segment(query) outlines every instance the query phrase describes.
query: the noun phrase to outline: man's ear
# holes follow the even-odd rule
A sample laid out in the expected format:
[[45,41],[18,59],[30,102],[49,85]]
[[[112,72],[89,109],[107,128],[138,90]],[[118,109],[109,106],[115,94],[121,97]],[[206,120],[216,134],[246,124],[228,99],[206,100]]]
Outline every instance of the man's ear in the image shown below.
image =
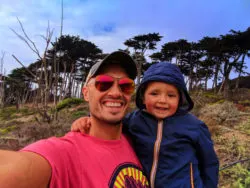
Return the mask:
[[87,101],[88,103],[89,99],[89,90],[86,86],[82,88],[83,98],[84,96],[85,101]]

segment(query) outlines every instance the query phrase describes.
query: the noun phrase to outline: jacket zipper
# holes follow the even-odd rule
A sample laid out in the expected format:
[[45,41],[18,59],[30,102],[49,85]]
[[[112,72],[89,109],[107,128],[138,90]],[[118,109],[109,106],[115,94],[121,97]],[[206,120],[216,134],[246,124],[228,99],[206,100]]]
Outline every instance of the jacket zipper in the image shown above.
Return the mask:
[[190,166],[190,180],[191,188],[194,188],[194,183],[193,170],[193,166],[191,161]]
[[150,182],[151,188],[154,188],[156,172],[157,171],[159,155],[160,147],[162,139],[163,126],[163,122],[162,120],[158,122],[157,133],[156,142],[155,140],[154,149],[154,153],[152,166],[150,174]]

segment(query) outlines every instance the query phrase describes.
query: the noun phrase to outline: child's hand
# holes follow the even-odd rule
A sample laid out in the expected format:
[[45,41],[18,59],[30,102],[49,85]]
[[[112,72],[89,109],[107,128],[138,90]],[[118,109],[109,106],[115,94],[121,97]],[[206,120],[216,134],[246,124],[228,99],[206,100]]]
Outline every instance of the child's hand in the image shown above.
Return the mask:
[[74,121],[71,127],[71,131],[84,133],[87,134],[89,133],[89,131],[91,124],[90,117],[83,117],[81,118],[80,118]]

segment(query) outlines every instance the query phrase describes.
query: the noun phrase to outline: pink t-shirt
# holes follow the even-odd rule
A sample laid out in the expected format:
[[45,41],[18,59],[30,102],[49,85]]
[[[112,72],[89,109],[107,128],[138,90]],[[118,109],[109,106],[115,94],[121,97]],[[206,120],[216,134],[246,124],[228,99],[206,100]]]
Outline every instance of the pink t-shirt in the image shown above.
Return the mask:
[[34,152],[44,157],[50,163],[52,170],[52,175],[50,183],[50,188],[79,188],[126,187],[149,187],[148,182],[142,170],[140,163],[127,138],[123,134],[120,140],[104,140],[84,134],[73,132],[71,132],[60,138],[53,137],[45,140],[41,140],[22,149],[21,151],[29,151]]

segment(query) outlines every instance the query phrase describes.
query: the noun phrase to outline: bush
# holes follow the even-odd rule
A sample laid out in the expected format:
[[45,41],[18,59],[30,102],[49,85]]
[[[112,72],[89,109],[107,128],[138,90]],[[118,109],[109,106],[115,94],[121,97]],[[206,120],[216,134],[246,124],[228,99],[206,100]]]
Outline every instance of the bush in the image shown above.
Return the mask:
[[246,133],[250,135],[250,119],[247,119],[247,120],[243,122],[238,126],[235,128]]
[[238,164],[234,166],[233,166],[230,168],[220,171],[220,176],[222,176],[227,177],[227,181],[225,182],[228,186],[229,185],[234,188],[248,188],[250,185],[250,171],[247,169],[248,165],[246,164],[244,165]]
[[0,110],[0,121],[2,120],[6,121],[7,120],[18,118],[22,116],[25,116],[34,114],[34,110],[32,108],[24,107],[23,107],[18,110],[13,106],[9,107],[7,107],[3,109]]
[[59,111],[67,107],[68,108],[73,106],[76,105],[83,103],[83,99],[75,98],[68,98],[63,100],[57,104],[56,110]]
[[216,103],[211,105],[207,105],[203,108],[201,110],[200,114],[204,114],[205,116],[214,120],[219,124],[223,124],[224,123],[228,126],[230,126],[235,125],[235,121],[239,119],[240,113],[233,103],[231,102],[226,101],[222,103]]
[[89,111],[84,110],[82,111],[77,111],[72,114],[72,117],[75,119],[77,119],[83,116],[87,116],[89,113]]
[[215,137],[214,141],[215,141],[217,145],[220,145],[220,150],[219,148],[218,152],[224,155],[226,155],[226,158],[232,160],[239,160],[239,159],[248,157],[247,154],[247,148],[245,144],[240,143],[238,138],[237,138],[233,135],[230,139],[225,137],[219,136]]
[[0,120],[6,120],[10,118],[11,116],[12,115],[17,113],[17,111],[15,107],[7,107],[5,108],[0,110]]
[[239,101],[238,103],[243,105],[246,106],[250,106],[250,100],[242,100],[244,101]]
[[8,133],[17,128],[16,127],[15,125],[12,126],[10,126],[6,128],[0,128],[0,135],[3,135]]

